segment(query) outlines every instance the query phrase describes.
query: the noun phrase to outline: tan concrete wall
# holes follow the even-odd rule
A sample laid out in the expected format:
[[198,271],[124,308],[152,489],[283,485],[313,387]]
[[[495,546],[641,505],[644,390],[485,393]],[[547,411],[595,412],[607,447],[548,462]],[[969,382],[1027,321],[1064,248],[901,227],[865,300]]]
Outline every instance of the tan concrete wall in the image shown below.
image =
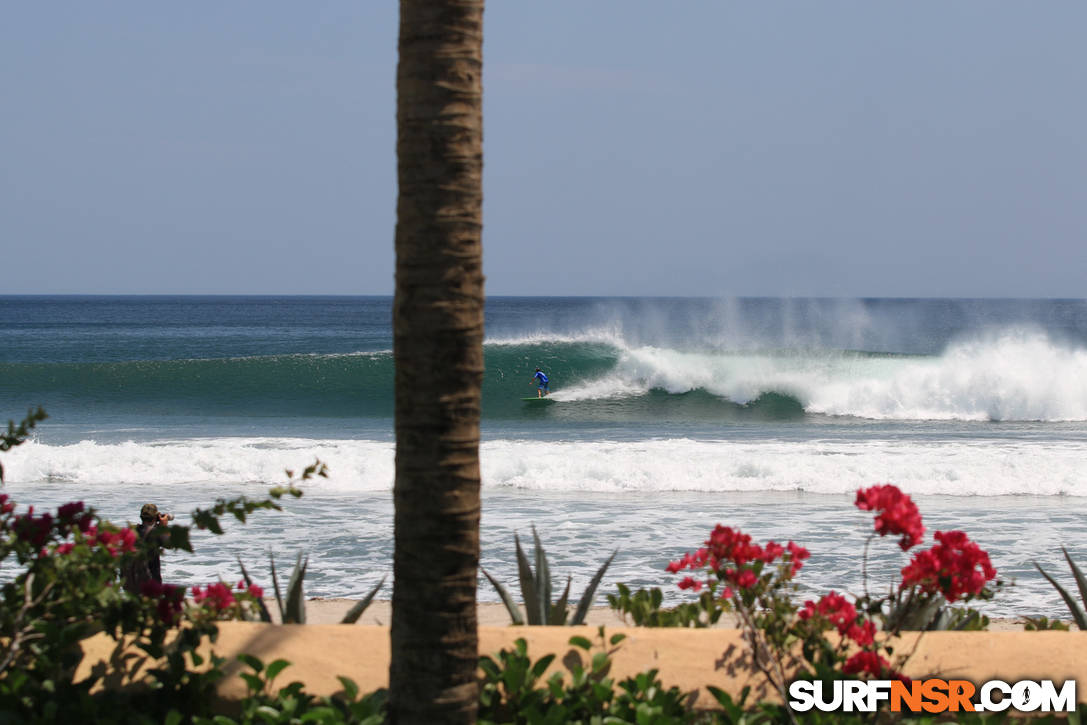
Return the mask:
[[[268,625],[256,623],[230,622],[220,624],[220,636],[213,650],[229,659],[228,674],[219,693],[231,700],[245,694],[244,683],[235,675],[244,668],[234,660],[238,653],[253,654],[267,663],[280,657],[292,663],[276,682],[281,686],[298,679],[314,694],[330,694],[342,689],[335,676],[348,675],[365,693],[387,685],[390,650],[388,627],[339,625]],[[1083,685],[1077,688],[1080,701],[1087,702],[1087,632],[935,632],[908,636],[896,646],[897,653],[914,652],[903,671],[914,679],[930,676],[979,682],[996,678],[1011,682],[1024,679],[1078,680]],[[677,686],[685,692],[697,692],[696,705],[709,708],[714,703],[703,687],[711,684],[736,694],[747,684],[753,685],[752,698],[773,699],[773,694],[762,690],[762,678],[753,672],[745,655],[747,649],[738,630],[717,629],[711,630],[630,628],[608,628],[607,637],[620,632],[627,636],[614,653],[612,674],[617,680],[650,669],[658,669],[664,686]],[[561,670],[563,656],[581,651],[569,646],[568,639],[576,634],[600,644],[596,627],[480,627],[480,654],[491,654],[523,637],[534,660],[550,652],[559,655],[552,667]],[[84,644],[86,655],[77,677],[82,679],[95,663],[104,668],[116,643],[100,634]]]

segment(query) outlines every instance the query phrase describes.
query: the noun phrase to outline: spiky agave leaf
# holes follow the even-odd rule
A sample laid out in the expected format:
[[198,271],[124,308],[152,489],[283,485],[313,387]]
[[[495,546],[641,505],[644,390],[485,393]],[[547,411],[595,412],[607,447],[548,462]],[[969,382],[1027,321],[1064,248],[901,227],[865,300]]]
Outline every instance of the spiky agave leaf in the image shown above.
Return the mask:
[[1078,627],[1082,630],[1087,630],[1087,615],[1074,600],[1068,592],[1052,577],[1040,567],[1036,561],[1034,565],[1043,576],[1058,592],[1064,600]]
[[511,621],[513,625],[524,625],[524,619],[521,615],[519,608],[506,588],[484,569],[481,567],[483,573],[498,593],[511,617]]
[[273,586],[281,623],[285,621],[285,614],[284,603],[282,598],[278,581],[277,573],[274,562],[274,554],[269,552],[271,575]]
[[369,606],[377,593],[381,588],[386,580],[384,576],[374,588],[370,591],[368,595],[351,607],[340,622],[342,624],[352,624],[356,622]]
[[1087,580],[1079,568],[1072,559],[1068,553],[1065,547],[1062,546],[1062,551],[1066,560],[1068,563],[1076,581],[1083,605],[1087,608]]
[[536,567],[536,587],[539,603],[540,623],[545,624],[550,620],[551,598],[551,585],[549,568],[546,554],[534,525],[532,529],[534,544]]
[[528,625],[540,625],[545,621],[539,603],[535,579],[531,566],[520,544],[518,536],[515,532],[515,544],[518,563],[519,579]]
[[287,597],[285,615],[282,623],[304,624],[306,620],[305,615],[305,604],[303,590],[303,583],[308,561],[308,555],[303,562],[303,554],[299,552],[296,563],[287,587]]
[[[263,600],[258,598],[257,602],[260,614],[260,619],[262,622],[269,623],[272,621],[271,616]],[[241,557],[236,557],[242,573],[243,579],[248,587],[253,587],[253,582],[250,576],[240,558]]]
[[617,548],[603,564],[590,582],[583,595],[576,610],[574,617],[569,623],[573,626],[583,624],[593,600],[598,586],[610,564],[618,552]]
[[566,624],[567,614],[567,604],[571,586],[572,578],[568,576],[567,583],[563,592],[558,601],[551,608],[547,624],[554,626],[562,626]]

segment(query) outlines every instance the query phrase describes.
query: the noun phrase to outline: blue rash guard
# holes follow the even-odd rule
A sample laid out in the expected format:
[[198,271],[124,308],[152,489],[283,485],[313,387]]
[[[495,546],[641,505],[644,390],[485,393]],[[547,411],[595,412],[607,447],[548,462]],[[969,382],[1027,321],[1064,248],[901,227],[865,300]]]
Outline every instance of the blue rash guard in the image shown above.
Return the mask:
[[544,391],[548,391],[549,387],[549,378],[541,371],[537,371],[533,377],[538,381],[538,390]]

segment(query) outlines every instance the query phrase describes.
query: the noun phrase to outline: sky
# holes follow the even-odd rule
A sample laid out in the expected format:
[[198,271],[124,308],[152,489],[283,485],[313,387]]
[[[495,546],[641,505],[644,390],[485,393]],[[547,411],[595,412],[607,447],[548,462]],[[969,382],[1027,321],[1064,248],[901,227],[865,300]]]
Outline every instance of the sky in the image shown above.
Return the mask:
[[[484,270],[490,295],[1084,297],[1087,292],[1087,4],[1081,0],[913,2],[650,2],[646,0],[490,0],[484,14]],[[396,6],[392,0],[258,1],[169,3],[117,0],[106,3],[5,3],[0,14],[0,294],[392,294],[394,282]]]

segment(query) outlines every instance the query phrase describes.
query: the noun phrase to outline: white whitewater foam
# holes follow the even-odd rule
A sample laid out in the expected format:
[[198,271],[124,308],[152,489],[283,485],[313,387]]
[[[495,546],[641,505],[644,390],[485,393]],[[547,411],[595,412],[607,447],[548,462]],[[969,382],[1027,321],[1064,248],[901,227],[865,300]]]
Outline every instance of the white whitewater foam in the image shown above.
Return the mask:
[[[512,490],[652,493],[666,491],[720,492],[797,491],[832,494],[846,493],[877,482],[892,482],[912,494],[991,495],[1021,494],[1087,496],[1087,443],[1080,441],[988,440],[898,441],[894,440],[762,441],[693,440],[679,439],[634,441],[570,441],[500,440],[484,442],[480,451],[484,488]],[[333,491],[389,491],[394,479],[394,448],[391,442],[359,440],[327,441],[271,438],[225,438],[141,443],[98,444],[90,441],[69,445],[26,444],[4,457],[6,477],[15,483],[53,482],[108,489],[120,485],[165,485],[212,484],[227,490],[244,483],[283,483],[286,467],[297,471],[318,457],[330,467],[330,479],[312,482],[311,488]]]
[[1042,332],[1019,329],[952,344],[938,357],[894,357],[864,356],[832,351],[797,351],[791,354],[733,354],[714,352],[692,352],[656,347],[620,348],[617,369],[599,378],[555,392],[556,399],[569,401],[629,397],[656,388],[675,394],[701,389],[738,403],[747,403],[766,391],[793,394],[810,413],[889,420],[1087,421],[1087,350],[1058,344]]

